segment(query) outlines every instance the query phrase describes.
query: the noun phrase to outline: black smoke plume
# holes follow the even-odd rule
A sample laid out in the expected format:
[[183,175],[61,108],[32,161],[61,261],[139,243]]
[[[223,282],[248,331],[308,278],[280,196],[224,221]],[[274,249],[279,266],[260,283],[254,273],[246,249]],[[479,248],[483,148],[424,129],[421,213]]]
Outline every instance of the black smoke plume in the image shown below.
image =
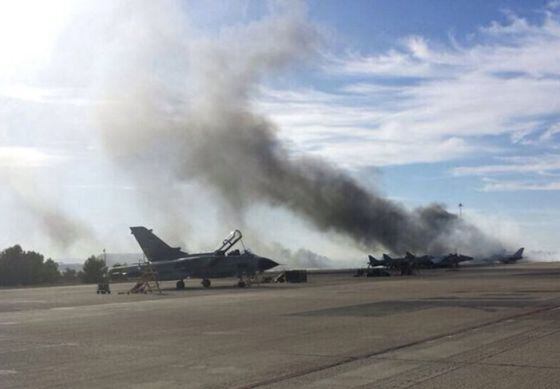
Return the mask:
[[200,39],[160,15],[156,19],[148,12],[135,19],[136,29],[140,24],[145,30],[138,33],[138,41],[128,35],[116,43],[117,47],[126,47],[126,57],[115,56],[118,71],[111,70],[105,77],[104,98],[112,103],[101,106],[100,114],[104,145],[112,158],[135,177],[142,186],[148,185],[159,201],[181,203],[173,194],[173,184],[194,180],[219,192],[232,209],[243,211],[256,202],[289,209],[322,231],[333,231],[351,237],[360,247],[370,249],[381,247],[400,254],[406,250],[436,254],[464,249],[473,254],[473,247],[495,248],[497,243],[438,204],[411,211],[367,189],[345,172],[319,159],[292,155],[278,137],[275,125],[255,109],[252,101],[262,80],[276,76],[299,61],[306,62],[319,52],[321,36],[307,22],[302,11],[284,10],[278,14],[243,27],[237,26],[223,31],[214,40]]

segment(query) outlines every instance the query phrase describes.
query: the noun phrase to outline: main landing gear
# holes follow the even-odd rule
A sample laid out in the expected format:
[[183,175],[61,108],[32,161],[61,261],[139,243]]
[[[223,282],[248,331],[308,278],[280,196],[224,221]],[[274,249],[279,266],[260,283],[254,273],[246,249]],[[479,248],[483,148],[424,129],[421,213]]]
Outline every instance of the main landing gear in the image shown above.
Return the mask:
[[209,288],[211,285],[211,281],[208,279],[203,279],[201,283],[204,288]]
[[176,285],[176,289],[181,290],[185,288],[185,284],[184,280],[181,280],[177,281]]

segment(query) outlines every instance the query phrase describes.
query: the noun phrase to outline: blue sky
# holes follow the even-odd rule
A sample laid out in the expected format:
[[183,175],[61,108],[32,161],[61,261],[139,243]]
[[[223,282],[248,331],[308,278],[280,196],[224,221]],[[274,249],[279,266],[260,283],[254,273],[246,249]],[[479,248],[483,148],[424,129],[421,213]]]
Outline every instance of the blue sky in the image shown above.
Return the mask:
[[[265,76],[250,97],[255,110],[276,124],[279,136],[293,153],[317,156],[349,172],[369,187],[411,208],[434,202],[444,203],[454,212],[460,201],[470,221],[512,243],[520,242],[532,249],[558,250],[560,171],[560,1],[331,1],[320,0],[303,3],[240,1],[204,3],[180,1],[159,4],[118,2],[55,2],[47,6],[38,2],[1,5],[1,41],[4,45],[0,71],[0,174],[9,189],[0,196],[0,206],[6,216],[0,223],[1,247],[17,242],[59,256],[84,256],[108,245],[110,251],[135,250],[125,227],[139,223],[165,228],[167,209],[159,209],[134,179],[107,158],[96,116],[100,106],[110,105],[113,98],[104,91],[106,80],[133,78],[121,59],[132,59],[176,89],[189,89],[189,82],[182,83],[181,67],[190,60],[178,54],[194,42],[225,40],[278,12],[297,14],[296,20],[313,28],[320,42],[315,52],[296,58],[286,71]],[[247,215],[248,228],[261,230],[266,220],[284,220],[276,231],[265,234],[268,240],[281,239],[294,251],[306,244],[321,254],[343,257],[344,250],[352,250],[343,238],[321,235],[289,212],[256,208]],[[203,246],[222,234],[221,211],[213,206],[214,195],[193,196],[188,183],[175,190],[198,205],[175,216],[190,220],[172,239],[192,247]],[[64,218],[66,228],[53,234],[51,218]],[[270,45],[273,37],[254,37]],[[72,229],[76,237],[59,238]],[[251,50],[252,42],[238,51]],[[298,237],[289,231],[295,224]],[[147,46],[146,52],[134,47]]]
[[448,2],[436,0],[358,1],[348,2],[344,5],[336,1],[320,1],[311,2],[310,15],[314,20],[327,23],[348,39],[356,41],[360,47],[366,50],[385,50],[394,46],[395,38],[411,35],[421,35],[429,39],[446,40],[449,35],[455,35],[458,39],[465,40],[479,28],[495,21],[505,21],[504,12],[511,12],[532,22],[538,21],[542,15],[542,11],[547,5],[548,1],[485,1],[481,0]]

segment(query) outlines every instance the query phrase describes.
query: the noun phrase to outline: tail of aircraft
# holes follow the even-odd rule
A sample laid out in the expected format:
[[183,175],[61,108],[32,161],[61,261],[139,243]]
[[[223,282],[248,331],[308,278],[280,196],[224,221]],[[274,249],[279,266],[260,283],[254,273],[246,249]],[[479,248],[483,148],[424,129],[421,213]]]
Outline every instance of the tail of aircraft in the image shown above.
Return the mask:
[[513,254],[512,258],[515,259],[521,259],[523,255],[524,249],[524,247],[521,248]]
[[184,257],[189,253],[184,252],[178,247],[171,247],[154,234],[152,231],[142,226],[138,226],[136,227],[130,227],[131,232],[134,236],[148,260],[153,262],[171,260],[172,260]]
[[512,255],[510,256],[506,256],[498,260],[501,262],[506,264],[510,264],[515,263],[519,260],[522,259],[523,255],[524,248],[523,247],[518,250]]
[[392,259],[389,255],[385,254],[383,254],[383,258],[384,260],[388,260],[391,261]]
[[410,259],[415,259],[416,257],[415,255],[408,251],[407,251],[405,255],[405,258]]
[[383,265],[383,261],[379,260],[373,256],[372,255],[368,255],[369,261],[369,266],[373,267]]

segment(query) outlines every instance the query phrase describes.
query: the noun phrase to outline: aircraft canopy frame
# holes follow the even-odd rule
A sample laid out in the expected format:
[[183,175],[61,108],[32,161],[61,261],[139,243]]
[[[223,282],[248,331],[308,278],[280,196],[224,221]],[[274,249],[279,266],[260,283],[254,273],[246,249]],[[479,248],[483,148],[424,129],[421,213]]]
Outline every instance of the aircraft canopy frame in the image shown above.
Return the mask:
[[234,245],[242,239],[242,234],[240,230],[236,229],[229,234],[224,239],[220,247],[215,250],[215,252],[218,252],[225,253],[231,249]]

